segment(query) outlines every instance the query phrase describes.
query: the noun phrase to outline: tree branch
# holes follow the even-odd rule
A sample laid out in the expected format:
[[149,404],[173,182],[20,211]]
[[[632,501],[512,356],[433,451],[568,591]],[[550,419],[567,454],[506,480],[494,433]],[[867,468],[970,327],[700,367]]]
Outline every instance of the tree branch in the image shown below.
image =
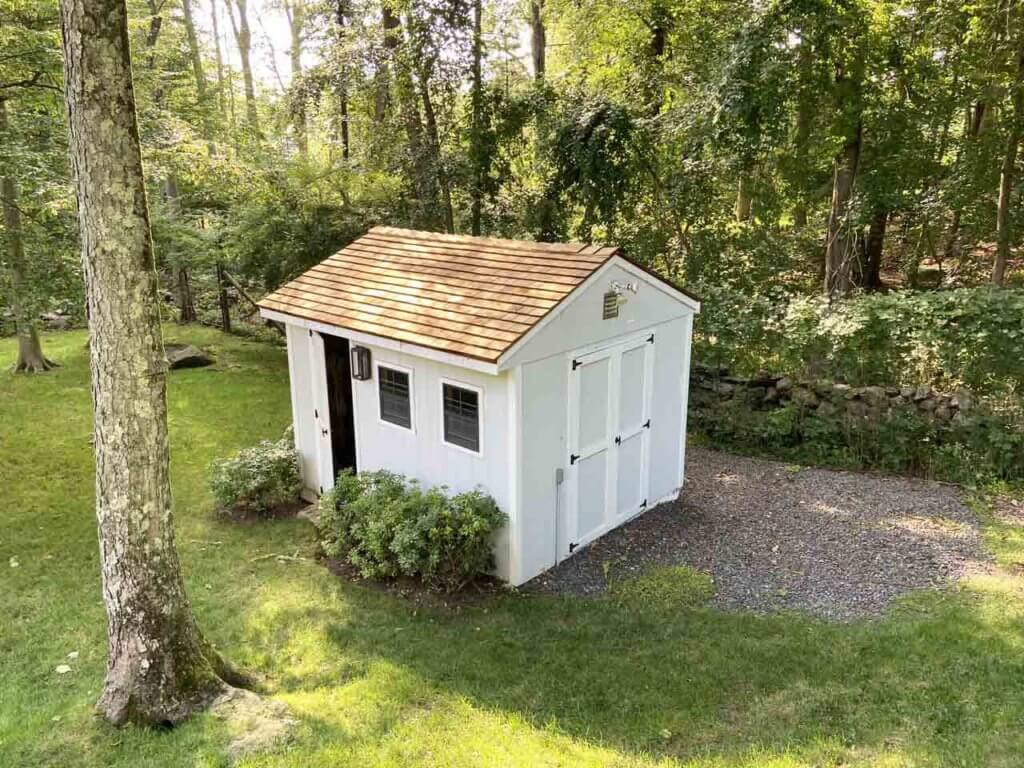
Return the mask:
[[47,83],[39,82],[45,73],[42,71],[37,71],[29,78],[18,81],[13,81],[6,83],[0,83],[0,91],[17,88],[40,88],[58,92],[62,92],[62,88]]

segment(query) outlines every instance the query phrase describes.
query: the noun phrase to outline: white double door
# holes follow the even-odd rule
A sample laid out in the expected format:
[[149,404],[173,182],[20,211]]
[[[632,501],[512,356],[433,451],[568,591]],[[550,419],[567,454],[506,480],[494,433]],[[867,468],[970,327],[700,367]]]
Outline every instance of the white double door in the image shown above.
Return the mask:
[[647,499],[654,337],[648,333],[609,347],[573,356],[571,363],[569,397],[569,431],[568,508],[559,545],[560,559],[647,508]]

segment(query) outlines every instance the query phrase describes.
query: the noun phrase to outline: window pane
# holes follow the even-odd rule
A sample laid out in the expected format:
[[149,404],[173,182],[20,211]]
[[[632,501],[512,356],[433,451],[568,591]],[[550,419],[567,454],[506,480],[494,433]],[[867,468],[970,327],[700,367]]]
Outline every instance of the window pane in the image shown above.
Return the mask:
[[380,416],[382,420],[407,428],[411,428],[411,413],[409,383],[409,377],[407,373],[379,366],[379,379]]
[[460,388],[449,384],[443,384],[444,425],[444,440],[448,442],[479,453],[479,401],[477,392]]

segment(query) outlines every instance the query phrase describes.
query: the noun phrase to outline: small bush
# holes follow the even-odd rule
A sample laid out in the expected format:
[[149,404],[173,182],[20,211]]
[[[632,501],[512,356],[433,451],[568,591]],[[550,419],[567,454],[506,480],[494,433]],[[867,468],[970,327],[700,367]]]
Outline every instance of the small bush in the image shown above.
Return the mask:
[[430,587],[449,592],[457,591],[478,575],[493,567],[491,536],[507,519],[491,497],[479,491],[449,495],[444,488],[424,489],[400,475],[384,471],[357,474],[347,471],[339,475],[335,488],[321,497],[321,542],[326,555],[347,560],[366,578],[391,579],[403,576],[419,578]]
[[296,500],[301,488],[298,458],[289,429],[280,441],[274,442],[266,440],[240,451],[232,457],[214,460],[209,467],[209,482],[212,493],[221,507],[248,513],[262,514],[278,506]]

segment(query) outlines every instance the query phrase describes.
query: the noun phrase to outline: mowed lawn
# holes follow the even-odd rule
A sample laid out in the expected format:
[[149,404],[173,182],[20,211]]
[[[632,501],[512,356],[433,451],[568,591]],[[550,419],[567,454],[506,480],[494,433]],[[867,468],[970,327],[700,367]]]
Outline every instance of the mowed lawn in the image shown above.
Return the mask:
[[[264,678],[268,694],[288,705],[300,722],[291,744],[240,761],[258,766],[825,766],[1017,766],[1024,760],[1024,581],[1010,565],[1024,560],[1021,531],[989,521],[986,535],[1006,569],[947,591],[916,593],[880,620],[839,626],[792,615],[752,616],[693,609],[511,595],[471,609],[426,608],[370,588],[340,582],[314,561],[314,531],[303,520],[234,525],[217,519],[204,479],[208,461],[262,438],[277,438],[290,419],[284,350],[199,329],[167,328],[169,340],[197,342],[217,353],[217,368],[171,372],[169,380],[172,462],[179,547],[193,604],[207,634],[228,657]],[[63,367],[33,378],[0,372],[0,766],[225,766],[229,731],[222,721],[203,715],[172,731],[109,728],[92,714],[104,671],[105,635],[95,536],[88,371],[84,332],[46,336],[46,349]],[[13,359],[13,341],[0,340],[0,362]],[[310,559],[277,561],[272,552]]]

